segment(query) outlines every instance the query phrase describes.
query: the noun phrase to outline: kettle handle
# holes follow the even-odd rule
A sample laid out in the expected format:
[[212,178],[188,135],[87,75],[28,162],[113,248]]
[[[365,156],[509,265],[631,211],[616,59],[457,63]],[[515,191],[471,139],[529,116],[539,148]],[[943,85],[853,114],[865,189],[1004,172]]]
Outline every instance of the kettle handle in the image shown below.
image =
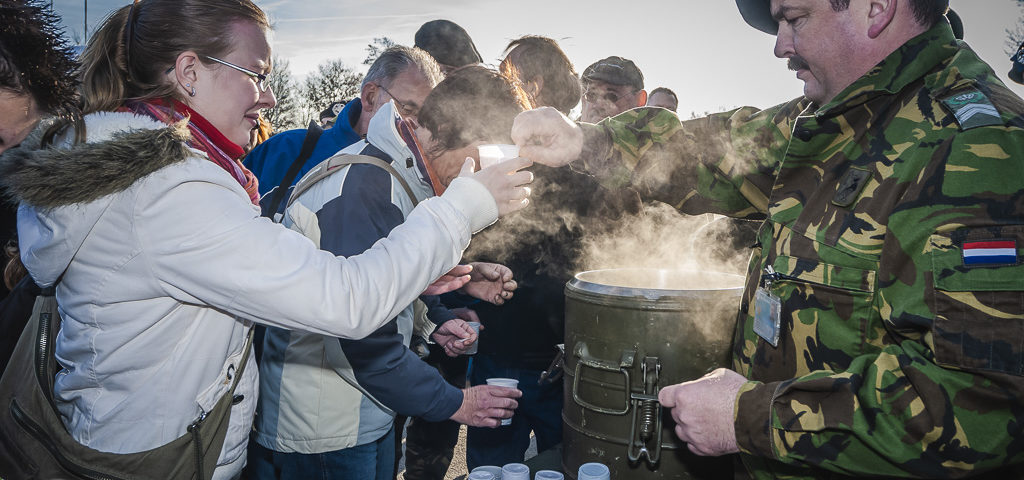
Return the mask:
[[[573,399],[579,406],[600,413],[612,415],[626,415],[630,409],[630,395],[631,391],[630,374],[628,369],[632,367],[636,354],[636,350],[623,350],[619,363],[599,359],[590,355],[585,342],[579,340],[572,351],[578,359],[574,369],[574,375],[572,391]],[[622,374],[624,378],[624,407],[620,410],[597,406],[582,399],[578,394],[581,366],[585,366],[599,370]]]

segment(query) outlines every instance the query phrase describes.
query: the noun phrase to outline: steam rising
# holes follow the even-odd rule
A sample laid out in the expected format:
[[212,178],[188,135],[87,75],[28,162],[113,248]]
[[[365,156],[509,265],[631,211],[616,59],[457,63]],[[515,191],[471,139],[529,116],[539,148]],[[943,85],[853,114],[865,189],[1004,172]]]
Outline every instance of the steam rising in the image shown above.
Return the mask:
[[[665,203],[655,202],[644,205],[641,215],[625,217],[607,233],[585,239],[583,254],[578,265],[583,270],[618,268],[651,268],[743,274],[749,251],[735,247],[738,236],[749,236],[749,225],[717,215],[707,214],[694,216],[684,215]],[[710,288],[698,280],[694,285],[679,285],[677,289]],[[739,230],[746,228],[747,232]]]
[[[584,270],[627,269],[637,274],[623,279],[640,288],[656,288],[670,290],[715,290],[741,287],[756,223],[710,214],[693,216],[682,214],[664,203],[656,202],[644,205],[643,214],[625,217],[608,232],[585,240],[579,267]],[[696,344],[705,346],[692,351],[708,354],[708,358],[692,360],[715,367],[728,366],[720,362],[727,357],[740,299],[737,290],[735,295],[729,294],[705,297],[701,300],[686,303],[686,313],[678,321],[693,323],[694,332],[702,338],[666,338],[666,348],[673,348],[674,343]]]
[[467,257],[507,264],[527,257],[539,274],[563,277],[566,282],[579,271],[618,268],[679,269],[739,274],[744,272],[757,223],[708,214],[692,216],[680,213],[670,206],[659,202],[641,203],[633,191],[612,192],[597,185],[591,178],[562,169],[558,171],[538,166],[532,205],[521,213],[501,220],[472,241]]
[[[648,269],[671,270],[672,285],[660,287],[669,290],[733,289],[740,287],[758,222],[736,220],[712,214],[686,215],[666,204],[655,202],[641,204],[639,196],[632,190],[610,191],[598,185],[593,178],[573,172],[568,168],[553,169],[537,165],[532,168],[536,176],[531,206],[516,214],[504,218],[474,238],[466,254],[467,259],[503,263],[512,269],[521,286],[543,289],[542,299],[562,295],[560,289],[580,271],[611,269]],[[707,358],[692,359],[701,365],[725,366],[740,300],[738,290],[718,293],[705,292],[697,302],[683,298],[675,301],[685,305],[677,320],[690,326],[677,325],[672,331],[689,331],[687,335],[658,336],[659,348],[673,349],[685,344],[699,344]],[[552,302],[546,315],[559,319],[564,312]],[[650,287],[649,278],[628,286]],[[512,301],[531,301],[520,292]]]

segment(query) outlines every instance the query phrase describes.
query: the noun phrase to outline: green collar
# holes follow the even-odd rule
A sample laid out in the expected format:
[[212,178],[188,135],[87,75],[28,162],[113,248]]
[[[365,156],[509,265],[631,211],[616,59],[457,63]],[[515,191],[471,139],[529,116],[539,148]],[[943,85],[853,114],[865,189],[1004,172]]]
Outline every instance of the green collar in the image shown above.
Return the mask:
[[958,47],[951,28],[947,22],[941,21],[930,29],[908,41],[815,112],[815,116],[826,116],[857,105],[870,98],[870,94],[883,92],[895,94],[912,82],[921,78],[937,65],[955,54]]

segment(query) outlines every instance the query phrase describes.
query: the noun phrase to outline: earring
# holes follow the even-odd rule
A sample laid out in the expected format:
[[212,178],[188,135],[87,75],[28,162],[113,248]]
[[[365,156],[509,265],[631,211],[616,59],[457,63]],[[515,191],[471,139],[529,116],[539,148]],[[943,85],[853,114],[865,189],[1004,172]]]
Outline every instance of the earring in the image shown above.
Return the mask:
[[195,88],[189,83],[187,83],[186,86],[187,88],[191,88],[191,92],[190,90],[189,95],[191,97],[194,97],[196,93]]

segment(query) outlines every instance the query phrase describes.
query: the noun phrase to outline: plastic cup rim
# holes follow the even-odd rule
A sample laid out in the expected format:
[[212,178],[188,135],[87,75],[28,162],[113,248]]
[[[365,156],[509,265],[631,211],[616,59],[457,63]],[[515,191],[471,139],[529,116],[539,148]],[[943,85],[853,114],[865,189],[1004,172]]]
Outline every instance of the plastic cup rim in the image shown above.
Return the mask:
[[535,480],[560,479],[564,479],[564,475],[560,472],[553,470],[540,470],[535,473]]
[[514,144],[482,144],[478,146],[478,152],[482,152],[485,150],[492,150],[498,153],[503,157],[504,157],[514,151],[518,154],[519,147]]
[[489,385],[502,386],[516,388],[519,383],[517,379],[508,378],[502,377],[487,378],[485,382]]
[[510,472],[519,471],[517,472],[529,471],[529,467],[524,464],[516,462],[505,464],[502,468],[503,473],[508,468]]

